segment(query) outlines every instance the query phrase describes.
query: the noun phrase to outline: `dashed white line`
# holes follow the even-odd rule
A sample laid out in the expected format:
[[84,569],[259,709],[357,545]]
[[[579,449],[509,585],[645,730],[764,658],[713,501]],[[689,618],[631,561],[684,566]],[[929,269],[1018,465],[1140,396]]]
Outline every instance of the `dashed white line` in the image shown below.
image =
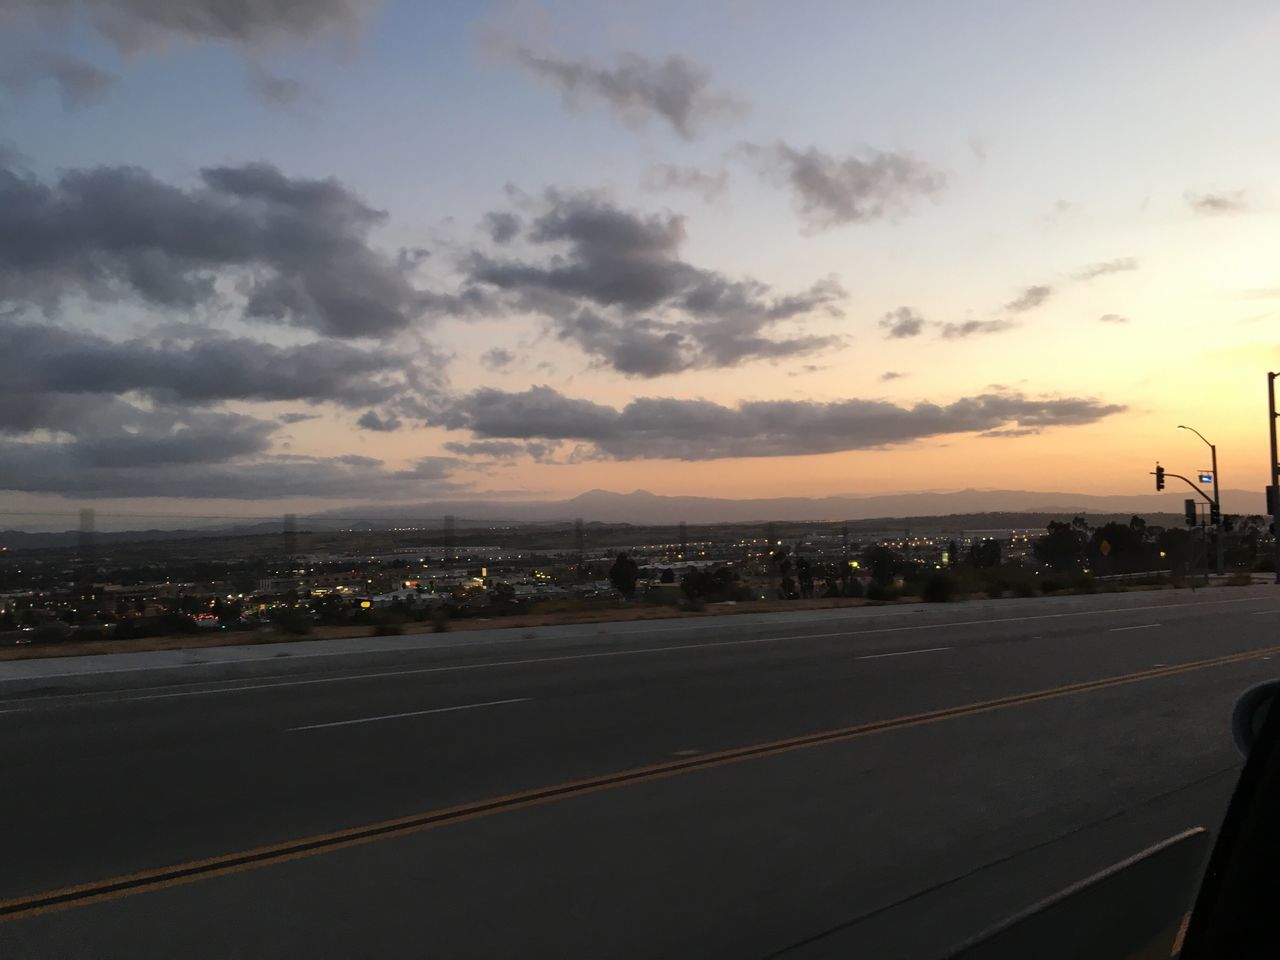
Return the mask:
[[1146,624],[1126,626],[1110,628],[1108,632],[1120,632],[1155,628],[1163,626],[1161,623],[1152,623],[1150,624]]
[[321,729],[369,723],[378,721],[459,711],[491,706],[510,704],[528,701],[532,698],[515,698],[407,712],[346,720],[306,725],[288,728],[289,732]]
[[927,648],[903,651],[858,656],[854,659],[861,660],[868,660],[893,657],[897,657],[935,652],[950,650],[953,647],[947,646],[941,646],[939,647]]
[[1251,614],[1257,616],[1271,615],[1276,614],[1280,614],[1280,609],[1274,609],[1272,610],[1256,611]]

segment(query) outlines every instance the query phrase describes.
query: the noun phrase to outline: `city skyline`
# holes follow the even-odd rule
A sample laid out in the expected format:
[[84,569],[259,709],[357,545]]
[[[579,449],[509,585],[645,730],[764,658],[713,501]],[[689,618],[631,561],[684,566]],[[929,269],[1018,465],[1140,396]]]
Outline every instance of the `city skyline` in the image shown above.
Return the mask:
[[1177,424],[1193,424],[1218,444],[1225,487],[1260,490],[1267,481],[1264,372],[1280,364],[1271,329],[1280,292],[1268,241],[1276,220],[1273,161],[1280,135],[1260,124],[1280,75],[1272,56],[1280,15],[1258,2],[1208,14],[1192,4],[1028,6],[998,18],[924,2],[866,11],[826,2],[776,9],[748,2],[603,10],[581,4],[441,5],[344,0],[292,9],[252,2],[216,17],[212,0],[153,6],[119,0],[43,5],[21,0],[0,7],[6,70],[0,72],[0,392],[0,512],[114,503],[160,512],[199,500],[205,513],[256,500],[305,511],[349,502],[571,497],[591,488],[744,498],[991,488],[1145,494],[1155,460],[1186,475],[1208,466],[1208,451]]

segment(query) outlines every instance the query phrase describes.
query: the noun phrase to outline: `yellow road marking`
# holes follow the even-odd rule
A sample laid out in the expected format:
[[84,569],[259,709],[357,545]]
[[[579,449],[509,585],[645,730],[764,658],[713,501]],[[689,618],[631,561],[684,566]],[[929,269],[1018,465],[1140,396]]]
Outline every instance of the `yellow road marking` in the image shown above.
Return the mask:
[[1280,653],[1280,645],[1262,649],[1157,668],[881,720],[654,764],[438,809],[414,815],[88,883],[0,901],[0,923],[79,906],[103,902],[320,854],[570,798],[814,747],[843,742],[870,735],[929,724],[1261,658]]

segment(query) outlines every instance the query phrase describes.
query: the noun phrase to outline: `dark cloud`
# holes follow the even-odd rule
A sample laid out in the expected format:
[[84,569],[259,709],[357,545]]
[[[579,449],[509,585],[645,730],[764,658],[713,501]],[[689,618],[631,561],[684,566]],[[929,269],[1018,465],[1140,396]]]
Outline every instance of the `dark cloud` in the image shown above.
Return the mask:
[[787,375],[790,377],[796,377],[809,376],[829,368],[825,365],[813,364],[805,364],[797,370],[789,371]]
[[1111,324],[1125,324],[1129,322],[1129,318],[1125,316],[1113,313],[1103,314],[1098,318],[1099,322]]
[[561,445],[559,441],[527,441],[521,442],[505,440],[478,440],[469,442],[448,441],[443,444],[444,449],[465,457],[511,462],[521,457],[528,457],[536,462],[546,463],[555,462],[555,457]]
[[1025,312],[1037,308],[1047,301],[1053,293],[1052,287],[1045,285],[1034,285],[1027,288],[1013,300],[1004,305],[1004,309],[1014,313]]
[[511,460],[525,453],[525,444],[520,442],[507,440],[482,440],[469,442],[450,441],[443,444],[444,449],[461,456],[486,458],[500,460]]
[[541,385],[517,394],[486,388],[451,401],[436,414],[433,424],[452,430],[468,430],[478,439],[576,441],[587,446],[585,456],[620,460],[641,459],[709,460],[722,458],[801,455],[883,447],[933,437],[1001,429],[1031,429],[1092,423],[1126,408],[1091,398],[1031,398],[1018,393],[988,393],[942,405],[925,403],[905,407],[885,401],[852,399],[827,403],[794,401],[754,401],[730,407],[703,400],[640,397],[620,409],[586,400],[567,397]]
[[511,307],[546,315],[560,339],[575,344],[601,362],[627,375],[651,377],[698,367],[723,367],[754,359],[783,359],[840,346],[839,337],[806,335],[778,336],[772,328],[816,314],[836,316],[845,293],[835,278],[827,278],[796,294],[774,295],[768,285],[750,278],[736,279],[686,263],[678,254],[685,234],[683,218],[670,214],[647,216],[624,210],[594,194],[566,194],[553,191],[546,197],[546,208],[532,223],[526,237],[534,247],[547,249],[541,260],[497,260],[482,254],[474,255],[467,266],[470,286],[501,290]]
[[304,41],[331,30],[352,30],[358,27],[368,11],[378,5],[377,0],[167,0],[0,0],[0,24],[42,18],[78,16],[126,53],[164,46],[174,41],[214,41],[254,47]]
[[993,320],[972,320],[956,323],[950,322],[942,324],[939,331],[941,336],[945,339],[958,339],[978,335],[992,334],[1006,331],[1017,326],[1013,321],[1002,319]]
[[1124,257],[1095,263],[1087,266],[1078,271],[1073,275],[1074,279],[1081,281],[1088,281],[1098,277],[1114,273],[1130,271],[1138,269],[1139,261],[1132,257]]
[[287,425],[291,425],[316,419],[318,418],[318,414],[302,412],[293,412],[280,415],[277,419],[281,424]]
[[1244,212],[1249,208],[1244,190],[1237,190],[1217,193],[1197,193],[1189,191],[1184,194],[1184,198],[1194,212],[1207,215],[1218,215]]
[[47,50],[38,50],[15,56],[0,67],[0,88],[13,95],[21,95],[47,81],[53,84],[65,110],[70,111],[82,108],[102,100],[117,81],[118,77],[77,56],[62,52]]
[[706,68],[681,56],[669,56],[659,63],[635,54],[623,54],[614,68],[602,67],[585,60],[575,61],[536,54],[524,47],[513,52],[516,62],[559,89],[569,104],[601,103],[615,111],[628,123],[639,124],[656,117],[665,121],[683,138],[690,139],[706,125],[742,115],[745,104],[733,95],[710,90],[710,75]]
[[[355,456],[326,458],[279,455],[232,459],[221,462],[196,462],[173,459],[143,462],[94,461],[93,454],[80,444],[0,441],[0,490],[41,493],[81,498],[132,498],[136,497],[215,498],[266,500],[301,497],[349,498],[355,496],[385,499],[434,496],[463,489],[465,485],[447,480],[457,461],[451,458],[424,458],[405,470],[389,470],[378,460]],[[145,453],[145,442],[139,442],[135,454]]]
[[664,163],[656,165],[649,170],[644,179],[643,186],[651,190],[683,190],[694,192],[707,202],[711,202],[724,195],[728,184],[728,172],[724,169],[714,172],[709,172],[693,166],[680,166]]
[[409,267],[369,245],[368,235],[387,215],[368,206],[338,181],[290,178],[268,163],[203,169],[198,187],[187,189],[169,185],[136,168],[100,167],[65,172],[53,183],[44,183],[11,167],[0,168],[0,299],[50,307],[70,293],[108,300],[126,295],[160,307],[187,309],[224,304],[221,278],[241,288],[244,318],[295,325],[338,337],[380,337],[399,332],[430,312],[463,313],[483,306],[476,292],[445,296],[416,289],[409,280]]
[[511,351],[501,347],[494,347],[485,352],[481,357],[481,364],[492,370],[498,370],[506,368],[515,361],[516,357]]
[[907,374],[895,371],[887,371],[879,376],[879,380],[882,382],[888,382],[905,377]]
[[945,186],[945,175],[922,162],[902,153],[871,152],[863,156],[832,156],[813,147],[802,150],[779,141],[769,145],[742,143],[738,149],[765,175],[790,186],[798,212],[809,228],[819,230],[852,223],[868,222],[905,212],[919,199],[936,194]]
[[491,238],[495,243],[504,244],[509,242],[519,234],[522,224],[520,217],[510,212],[491,212],[485,215],[485,226]]
[[886,314],[879,322],[879,326],[885,330],[885,337],[892,339],[900,339],[916,337],[923,333],[925,322],[923,318],[909,307],[903,306]]
[[1041,428],[1029,427],[1027,428],[1014,428],[986,431],[978,434],[979,437],[986,438],[1011,438],[1035,435],[1041,433]]
[[375,410],[368,410],[357,419],[357,426],[363,429],[375,432],[393,432],[399,430],[403,424],[399,418],[392,415],[379,415]]
[[141,393],[163,403],[205,404],[231,400],[331,402],[348,408],[381,403],[431,387],[432,372],[416,366],[414,360],[390,349],[361,349],[329,340],[287,348],[243,338],[221,337],[198,340],[111,340],[94,333],[47,324],[0,318],[0,405],[21,394],[60,393],[73,395]]
[[248,70],[248,80],[250,88],[263,102],[278,106],[292,106],[305,99],[307,94],[306,87],[298,80],[272,73],[256,63]]

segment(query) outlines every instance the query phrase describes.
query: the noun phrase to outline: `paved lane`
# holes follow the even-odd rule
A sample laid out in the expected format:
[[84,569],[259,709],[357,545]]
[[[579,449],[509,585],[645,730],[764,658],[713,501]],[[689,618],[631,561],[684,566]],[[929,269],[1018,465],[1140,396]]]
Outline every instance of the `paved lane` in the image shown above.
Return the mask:
[[0,811],[16,871],[0,872],[0,896],[19,896],[653,764],[678,764],[710,753],[1241,653],[1249,658],[1001,708],[883,729],[434,826],[388,839],[0,925],[0,946],[19,956],[207,956],[248,955],[767,955],[826,933],[798,950],[806,956],[856,945],[877,955],[924,956],[1086,873],[1194,822],[1215,825],[1237,769],[1225,722],[1238,690],[1274,672],[1280,596],[1265,588],[857,611],[783,618],[733,617],[652,628],[570,630],[517,641],[445,635],[442,646],[366,651],[285,662],[275,657],[81,676],[64,667],[0,680],[5,763],[25,789],[4,791]]

